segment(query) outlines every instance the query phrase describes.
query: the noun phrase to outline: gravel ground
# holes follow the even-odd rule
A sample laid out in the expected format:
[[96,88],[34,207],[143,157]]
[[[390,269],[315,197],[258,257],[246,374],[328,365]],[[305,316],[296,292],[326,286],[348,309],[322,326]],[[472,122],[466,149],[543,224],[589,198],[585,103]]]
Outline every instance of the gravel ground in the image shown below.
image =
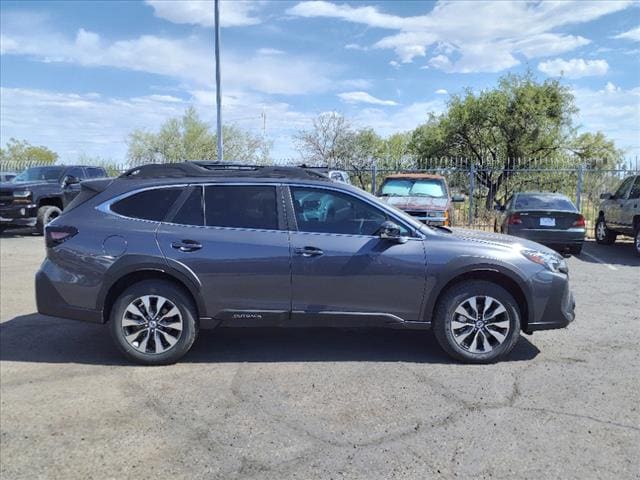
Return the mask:
[[578,317],[568,329],[523,336],[508,360],[492,366],[472,366],[452,363],[437,346],[430,332],[247,329],[204,331],[186,358],[178,365],[154,368],[131,366],[118,354],[105,327],[42,317],[35,313],[33,277],[44,255],[43,238],[20,232],[0,238],[0,476],[4,479],[84,479],[173,477],[187,479],[280,478],[325,479],[352,478],[379,479],[402,478],[640,478],[640,264],[629,243],[605,248],[589,243],[581,257],[569,259]]

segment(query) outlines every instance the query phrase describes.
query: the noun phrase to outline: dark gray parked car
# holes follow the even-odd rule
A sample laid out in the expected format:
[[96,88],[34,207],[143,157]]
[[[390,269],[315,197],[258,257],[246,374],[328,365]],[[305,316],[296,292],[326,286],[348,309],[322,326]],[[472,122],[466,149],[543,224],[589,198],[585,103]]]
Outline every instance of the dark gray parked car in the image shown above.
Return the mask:
[[563,194],[543,192],[516,192],[503,208],[499,208],[499,216],[496,221],[496,231],[507,234],[532,240],[563,252],[567,251],[577,255],[581,253],[586,233],[586,223],[584,217],[570,199]]
[[453,358],[482,364],[506,356],[523,332],[566,327],[574,318],[574,302],[569,288],[567,266],[561,256],[541,245],[501,235],[426,226],[363,191],[306,169],[290,167],[249,167],[198,162],[160,166],[150,165],[131,170],[118,179],[83,182],[81,193],[67,209],[46,228],[47,256],[35,278],[38,309],[41,314],[108,324],[117,345],[130,359],[147,364],[173,363],[189,350],[200,328],[223,326],[371,326],[413,329],[433,328],[440,344]]

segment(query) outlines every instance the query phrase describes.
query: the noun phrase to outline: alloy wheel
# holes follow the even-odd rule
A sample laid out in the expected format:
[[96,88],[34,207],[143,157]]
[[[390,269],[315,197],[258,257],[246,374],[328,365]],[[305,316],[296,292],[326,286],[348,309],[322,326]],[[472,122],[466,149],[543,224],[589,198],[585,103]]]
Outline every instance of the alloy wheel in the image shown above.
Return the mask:
[[597,222],[596,233],[598,239],[601,240],[605,239],[606,235],[606,229],[605,224],[603,220],[601,220]]
[[126,342],[140,352],[147,354],[159,354],[170,350],[179,340],[183,330],[183,317],[175,304],[162,296],[154,295],[146,295],[135,299],[127,306],[121,320],[122,332]]
[[471,353],[482,354],[490,352],[502,344],[508,336],[510,328],[510,320],[507,310],[497,299],[487,296],[473,296],[461,302],[455,310],[450,323],[450,328],[454,341],[461,347]]

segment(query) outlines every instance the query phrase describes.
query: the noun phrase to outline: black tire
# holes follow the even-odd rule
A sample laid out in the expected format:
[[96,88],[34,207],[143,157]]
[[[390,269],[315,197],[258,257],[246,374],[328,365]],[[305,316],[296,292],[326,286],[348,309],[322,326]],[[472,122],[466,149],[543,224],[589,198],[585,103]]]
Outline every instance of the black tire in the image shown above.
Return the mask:
[[598,219],[594,231],[594,235],[597,243],[604,245],[609,245],[613,244],[616,240],[617,234],[607,228],[604,216],[601,215]]
[[[508,354],[518,341],[520,334],[520,313],[518,305],[513,297],[508,291],[496,284],[486,281],[474,280],[458,284],[447,290],[439,300],[435,314],[433,328],[436,339],[445,352],[455,359],[468,363],[482,364],[495,362]],[[454,337],[452,326],[455,310],[472,297],[486,297],[491,297],[499,302],[506,309],[499,318],[499,323],[508,325],[508,330],[500,329],[500,333],[504,338],[501,344],[493,335],[485,335],[486,329],[479,333],[469,333],[469,337],[480,337],[480,341],[473,339],[466,348],[458,343]],[[472,352],[473,343],[477,341],[476,347],[482,342],[484,348],[484,340],[489,338],[490,350],[476,353]],[[488,312],[495,311],[490,302]],[[476,332],[475,325],[469,325]],[[487,308],[486,303],[481,308]],[[497,328],[493,326],[493,331]],[[461,318],[458,314],[457,319]],[[466,333],[463,329],[462,334]]]
[[582,251],[583,245],[581,244],[582,245],[577,245],[571,246],[569,250],[572,255],[580,255]]
[[[128,358],[138,363],[146,365],[165,365],[174,363],[186,354],[194,343],[198,333],[197,310],[189,294],[181,287],[171,282],[163,280],[146,280],[135,284],[124,291],[114,302],[109,321],[111,334],[117,346]],[[170,327],[170,331],[177,337],[177,342],[163,351],[156,353],[149,350],[158,349],[155,344],[155,339],[161,336],[165,340],[160,342],[168,345],[166,331],[167,325],[162,325],[164,329],[157,327],[159,334],[152,335],[151,329],[123,326],[123,322],[126,310],[132,303],[144,296],[163,297],[176,307],[181,317],[182,325],[181,333]],[[144,352],[130,343],[126,338],[125,327],[130,335],[141,332],[137,342],[146,346]],[[163,307],[156,304],[156,310]],[[158,320],[156,324],[160,325],[162,320]],[[153,301],[151,310],[153,314]],[[159,348],[164,348],[163,344]]]
[[36,230],[39,234],[43,234],[45,226],[51,221],[62,213],[61,209],[55,206],[46,205],[39,208],[37,212]]
[[636,228],[634,238],[634,244],[637,257],[638,256],[640,256],[640,224],[636,226]]

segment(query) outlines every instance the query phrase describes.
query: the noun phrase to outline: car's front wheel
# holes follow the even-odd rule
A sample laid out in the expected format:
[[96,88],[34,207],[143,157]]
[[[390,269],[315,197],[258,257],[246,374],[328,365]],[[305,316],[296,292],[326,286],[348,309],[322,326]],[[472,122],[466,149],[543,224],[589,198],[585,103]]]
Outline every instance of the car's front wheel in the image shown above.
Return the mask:
[[640,256],[640,226],[639,224],[636,228],[634,238],[634,244],[636,252],[637,255]]
[[595,228],[595,239],[598,244],[610,245],[614,243],[616,239],[617,234],[607,228],[605,220],[603,216],[600,216],[597,221]]
[[453,358],[470,363],[491,363],[507,355],[518,341],[520,332],[520,314],[518,304],[508,291],[494,283],[474,280],[458,284],[446,291],[437,305],[433,328],[436,338],[443,349]]
[[125,355],[137,363],[149,365],[163,365],[175,363],[190,349],[198,333],[197,315],[195,306],[187,293],[175,284],[162,280],[146,280],[133,285],[123,292],[114,303],[110,317],[110,329],[115,342]]

